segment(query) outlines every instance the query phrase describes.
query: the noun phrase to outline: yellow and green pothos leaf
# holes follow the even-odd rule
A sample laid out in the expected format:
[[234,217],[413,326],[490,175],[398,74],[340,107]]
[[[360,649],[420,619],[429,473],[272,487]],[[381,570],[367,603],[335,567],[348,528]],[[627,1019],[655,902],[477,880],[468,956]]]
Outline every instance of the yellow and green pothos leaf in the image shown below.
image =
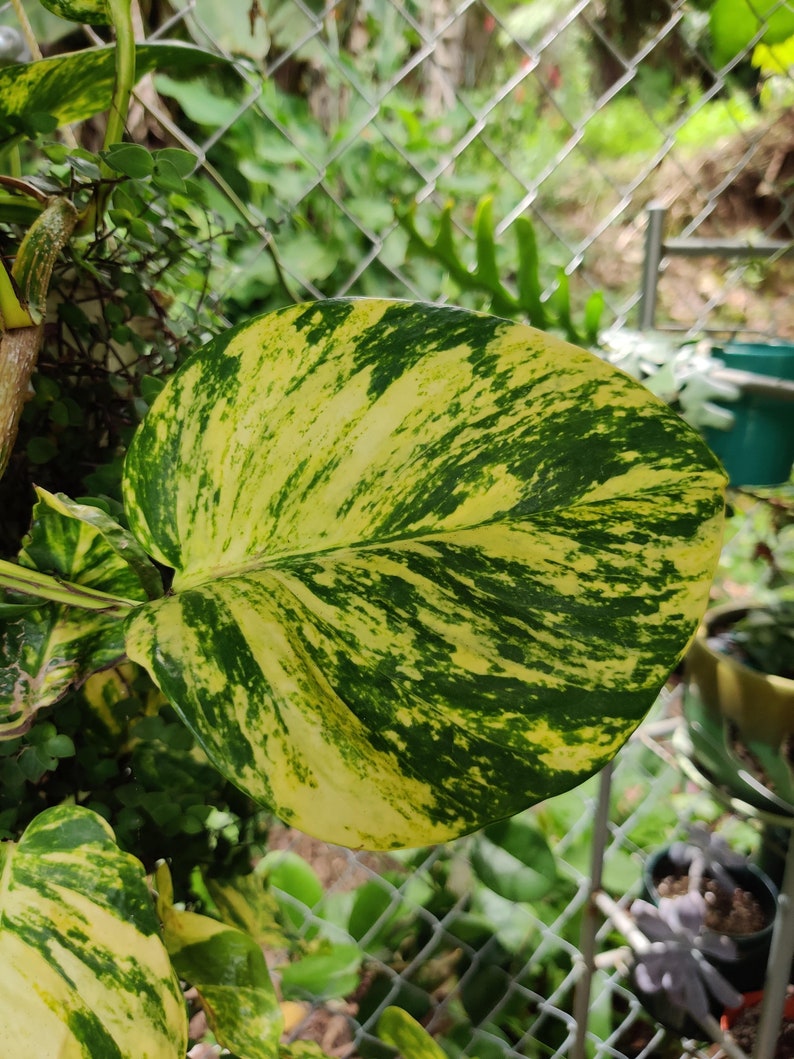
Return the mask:
[[163,862],[156,870],[157,912],[162,923],[165,944],[180,977],[197,990],[210,1027],[218,1041],[235,1054],[250,1059],[272,1059],[276,1055],[283,1024],[283,1018],[262,950],[249,934],[204,915],[178,908],[173,904],[173,890],[169,869]]
[[[13,141],[26,133],[28,119],[35,115],[51,115],[61,125],[84,120],[107,109],[111,104],[116,73],[116,46],[109,45],[0,68],[0,144]],[[186,44],[162,41],[136,45],[136,76],[140,78],[158,68],[174,72],[189,73],[221,61],[218,55]]]
[[108,0],[41,0],[42,5],[54,14],[66,20],[93,25],[108,25],[112,23]]
[[31,823],[19,843],[0,844],[0,1056],[34,1056],[38,1059],[184,1059],[187,1042],[187,1023],[183,996],[159,933],[159,925],[141,863],[117,847],[110,827],[97,815],[82,807],[62,806],[46,810]]
[[[58,701],[71,687],[93,672],[125,657],[124,635],[118,616],[99,610],[85,610],[52,601],[31,606],[28,598],[20,596],[0,608],[0,738],[14,738],[29,727],[35,712]],[[21,578],[27,568],[54,574],[62,580],[140,603],[163,592],[159,575],[133,537],[101,509],[71,501],[67,497],[38,489],[31,530],[19,555]]]
[[137,609],[127,621],[127,652],[148,668],[220,770],[294,826],[338,843],[373,848],[421,845],[467,832],[579,783],[609,760],[642,718],[691,638],[706,602],[719,547],[724,477],[715,459],[691,429],[646,390],[598,358],[524,325],[455,309],[378,300],[332,300],[281,310],[238,327],[199,350],[161,392],[134,440],[126,464],[124,491],[131,527],[148,552],[175,571],[172,594]]

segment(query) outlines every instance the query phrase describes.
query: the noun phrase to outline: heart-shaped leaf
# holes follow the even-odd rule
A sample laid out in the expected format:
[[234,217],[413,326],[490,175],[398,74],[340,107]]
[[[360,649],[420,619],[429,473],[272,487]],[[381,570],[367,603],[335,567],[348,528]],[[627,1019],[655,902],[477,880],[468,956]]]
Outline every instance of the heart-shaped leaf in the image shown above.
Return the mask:
[[204,346],[165,386],[131,444],[123,486],[131,527],[148,552],[175,570],[172,595],[137,609],[127,622],[127,653],[148,668],[222,772],[290,823],[332,841],[376,848],[426,844],[459,835],[577,784],[610,759],[642,717],[681,656],[705,607],[719,546],[724,478],[716,460],[690,428],[642,387],[598,358],[523,325],[460,310],[377,300],[330,301],[289,308],[251,321]]
[[116,1057],[120,1059],[184,1059],[187,1042],[187,1023],[182,993],[159,933],[159,926],[141,863],[117,847],[109,826],[97,815],[82,807],[60,806],[46,810],[31,823],[19,843],[0,844],[0,1055],[36,1056],[42,1059]]
[[262,950],[249,934],[206,916],[174,907],[170,872],[163,862],[156,870],[157,910],[162,922],[165,943],[180,976],[197,990],[210,1026],[218,1041],[244,1059],[272,1059],[276,1055],[283,1019]]

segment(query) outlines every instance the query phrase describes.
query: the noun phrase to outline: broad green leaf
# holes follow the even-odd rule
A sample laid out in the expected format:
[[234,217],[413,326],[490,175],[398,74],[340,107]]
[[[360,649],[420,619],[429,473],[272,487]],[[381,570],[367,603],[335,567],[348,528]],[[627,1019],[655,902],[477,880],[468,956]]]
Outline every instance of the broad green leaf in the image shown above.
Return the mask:
[[60,806],[46,810],[31,823],[19,843],[0,844],[0,1056],[34,1056],[38,1059],[110,1059],[184,1059],[188,1037],[183,997],[162,942],[142,864],[116,846],[110,827],[97,815],[82,807]]
[[[83,120],[108,108],[111,102],[115,75],[115,47],[110,45],[0,68],[0,143],[13,139],[22,132],[31,115],[46,114],[54,116],[61,125]],[[220,61],[218,55],[176,42],[156,42],[136,46],[136,76],[140,78],[158,68],[166,68],[173,72],[189,73]]]
[[380,1039],[397,1050],[402,1059],[446,1059],[446,1054],[422,1025],[403,1009],[392,1006],[385,1009],[378,1021],[376,1031]]
[[[93,672],[119,661],[125,654],[123,628],[117,614],[49,602],[0,619],[0,737],[13,737],[28,728],[35,712],[58,701],[67,690]],[[38,489],[32,528],[19,557],[21,575],[27,568],[50,573],[86,588],[108,592],[131,601],[143,601],[163,591],[159,575],[130,534],[101,509],[73,502],[64,496]]]
[[89,25],[109,25],[112,21],[107,0],[40,0],[44,7],[54,14],[63,19]]
[[553,888],[556,878],[556,859],[546,840],[533,822],[524,815],[489,825],[477,839],[471,851],[472,867],[480,880],[502,897],[512,901],[529,902],[539,900]]
[[307,997],[328,999],[345,997],[356,989],[359,983],[361,966],[364,959],[364,952],[357,945],[323,942],[323,951],[304,956],[295,961],[277,968],[281,981],[282,994],[288,999]]
[[460,310],[377,300],[328,301],[290,308],[250,321],[206,345],[166,385],[131,443],[123,486],[131,527],[148,552],[175,571],[172,594],[135,610],[128,621],[127,652],[150,671],[222,773],[297,827],[335,842],[374,848],[427,845],[475,829],[579,783],[608,761],[640,721],[688,644],[705,607],[719,549],[724,479],[719,464],[695,433],[646,389],[591,354],[523,325]]
[[262,951],[253,939],[241,931],[206,916],[174,907],[170,874],[166,865],[161,863],[156,870],[157,911],[162,923],[165,944],[178,975],[197,990],[210,1026],[218,1041],[232,1052],[247,1059],[273,1059],[281,1032],[283,1020]]
[[516,954],[528,955],[540,942],[540,920],[528,903],[509,900],[487,887],[481,886],[474,889],[471,907],[472,914],[488,924],[489,935],[498,941],[506,951]]
[[777,0],[716,0],[710,12],[710,27],[715,65],[722,66],[744,51],[763,29],[760,42],[767,45],[779,44],[794,34],[794,11],[788,3],[781,3]]
[[296,926],[301,927],[314,907],[322,900],[324,892],[317,874],[308,862],[298,854],[289,850],[272,850],[267,852],[257,866],[256,873],[273,890],[279,891],[288,898],[282,902],[285,912]]
[[267,15],[258,8],[250,8],[246,5],[235,4],[223,5],[214,0],[197,0],[194,5],[196,15],[200,23],[202,35],[207,34],[226,52],[245,55],[262,62],[266,59],[271,47],[271,38],[269,30],[271,11]]

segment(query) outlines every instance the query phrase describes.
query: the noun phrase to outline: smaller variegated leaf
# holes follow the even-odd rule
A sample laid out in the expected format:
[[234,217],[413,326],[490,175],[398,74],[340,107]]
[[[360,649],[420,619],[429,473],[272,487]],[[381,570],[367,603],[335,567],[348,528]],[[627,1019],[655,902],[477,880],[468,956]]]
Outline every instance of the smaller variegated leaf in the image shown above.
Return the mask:
[[[4,607],[7,616],[0,618],[0,738],[12,738],[28,728],[36,711],[56,702],[74,685],[96,670],[111,665],[124,656],[123,630],[117,614],[49,602],[30,609],[24,596],[8,598],[9,607],[21,606],[16,614]],[[83,587],[106,592],[127,600],[143,602],[163,592],[159,576],[135,540],[101,509],[73,502],[66,497],[39,489],[32,527],[19,556],[21,575],[27,569],[45,572]]]
[[[107,109],[111,104],[116,71],[115,47],[110,45],[0,68],[0,143],[13,141],[24,130],[26,119],[33,115],[47,114],[53,116],[60,125],[81,121]],[[222,61],[218,55],[187,45],[174,42],[155,42],[136,46],[136,76],[140,78],[158,68],[185,74]]]
[[183,996],[162,941],[143,867],[135,858],[117,848],[111,829],[98,815],[82,807],[60,806],[43,811],[29,826],[19,843],[0,844],[0,1055],[58,1059],[184,1059],[187,1042],[187,1023]]
[[275,1059],[283,1024],[283,1019],[262,950],[249,935],[209,917],[175,907],[170,872],[162,862],[156,870],[157,912],[162,923],[164,942],[179,976],[197,990],[210,1027],[218,1041],[235,1054],[250,1059]]
[[109,25],[112,21],[107,0],[40,0],[43,6],[56,15],[66,20],[89,25]]
[[258,945],[282,949],[295,942],[296,933],[292,924],[287,922],[278,901],[258,871],[231,880],[205,879],[205,884],[223,922],[250,935]]

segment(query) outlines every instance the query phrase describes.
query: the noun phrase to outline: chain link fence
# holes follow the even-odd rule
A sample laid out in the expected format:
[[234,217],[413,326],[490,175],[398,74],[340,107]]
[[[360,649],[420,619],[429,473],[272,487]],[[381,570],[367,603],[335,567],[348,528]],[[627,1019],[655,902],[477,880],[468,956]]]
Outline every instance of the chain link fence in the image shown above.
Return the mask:
[[[419,248],[416,232],[431,241],[448,202],[458,256],[470,267],[476,261],[475,214],[483,195],[491,197],[500,271],[508,289],[516,280],[516,219],[529,218],[534,226],[544,298],[552,304],[566,285],[574,312],[580,314],[593,291],[603,292],[603,325],[635,327],[641,293],[647,206],[665,204],[667,235],[753,245],[774,240],[780,248],[735,260],[719,253],[670,258],[660,273],[656,325],[685,332],[760,333],[794,339],[793,264],[785,252],[794,235],[794,53],[763,44],[770,22],[763,22],[736,53],[716,60],[706,4],[677,0],[535,0],[524,4],[469,0],[251,0],[175,0],[154,4],[140,23],[141,38],[190,40],[225,60],[199,79],[163,71],[140,82],[129,135],[150,145],[180,145],[194,154],[225,251],[210,262],[213,290],[228,320],[302,298],[372,294],[487,305],[484,292],[457,284],[445,264]],[[596,781],[529,813],[525,822],[539,863],[533,889],[512,894],[488,873],[496,845],[481,835],[440,848],[387,856],[351,853],[275,828],[269,865],[278,907],[268,946],[286,995],[293,997],[291,1036],[316,1040],[330,1056],[386,1056],[375,1026],[385,1005],[399,1004],[422,1021],[452,1055],[497,1059],[503,1056],[651,1057],[664,1045],[665,1033],[649,1021],[627,983],[621,940],[606,924],[597,933],[599,959],[586,1020],[573,1018],[590,888]],[[693,811],[711,812],[684,785],[663,741],[636,739],[619,757],[613,784],[603,886],[622,904],[639,891],[643,851],[669,837]],[[34,2],[25,3],[46,53],[63,47],[64,23],[34,20]],[[5,6],[0,21],[11,26],[15,12]],[[281,943],[302,958],[285,962]]]
[[[595,289],[604,292],[607,323],[635,326],[642,274],[646,205],[661,200],[667,207],[668,235],[752,243],[792,239],[792,83],[785,53],[753,49],[763,30],[721,68],[716,69],[704,5],[662,0],[650,5],[588,0],[511,5],[437,0],[430,4],[377,0],[320,5],[286,1],[267,5],[234,4],[228,11],[199,1],[174,8],[153,33],[182,34],[228,57],[244,55],[220,100],[159,77],[142,94],[166,132],[193,151],[227,196],[234,192],[246,203],[242,218],[263,234],[240,249],[237,271],[219,278],[223,295],[268,301],[274,281],[271,259],[262,251],[272,242],[280,253],[291,293],[297,297],[364,293],[452,300],[461,293],[441,270],[412,255],[402,220],[413,204],[419,225],[431,230],[440,208],[450,200],[464,255],[473,256],[472,216],[479,197],[492,195],[507,282],[515,266],[510,230],[518,217],[530,217],[537,229],[546,297],[552,296],[562,266],[578,305]],[[794,325],[787,295],[792,263],[768,254],[738,264],[718,255],[693,261],[671,258],[661,278],[658,323],[688,330],[758,331],[790,337]]]

